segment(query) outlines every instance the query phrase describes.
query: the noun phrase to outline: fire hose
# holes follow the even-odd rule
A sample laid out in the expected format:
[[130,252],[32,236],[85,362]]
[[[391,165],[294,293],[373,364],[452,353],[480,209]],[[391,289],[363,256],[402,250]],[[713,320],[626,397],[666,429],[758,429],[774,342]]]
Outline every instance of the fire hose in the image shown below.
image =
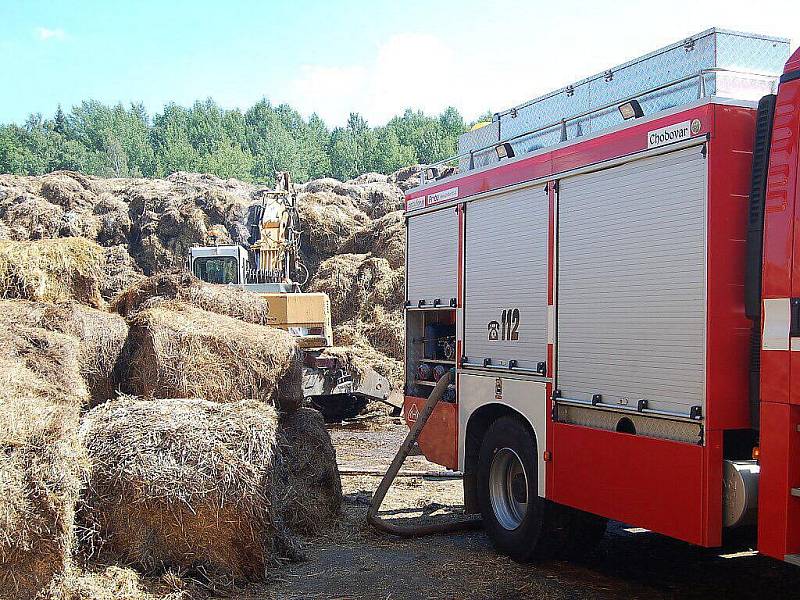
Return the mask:
[[447,390],[454,377],[455,369],[451,369],[437,383],[417,419],[414,423],[380,483],[373,497],[371,505],[367,513],[367,520],[370,525],[383,532],[404,537],[418,537],[440,533],[447,533],[477,528],[482,524],[480,518],[471,518],[441,523],[418,525],[400,525],[386,521],[379,516],[378,512],[388,490],[398,474],[405,460],[413,448],[422,430],[434,409]]

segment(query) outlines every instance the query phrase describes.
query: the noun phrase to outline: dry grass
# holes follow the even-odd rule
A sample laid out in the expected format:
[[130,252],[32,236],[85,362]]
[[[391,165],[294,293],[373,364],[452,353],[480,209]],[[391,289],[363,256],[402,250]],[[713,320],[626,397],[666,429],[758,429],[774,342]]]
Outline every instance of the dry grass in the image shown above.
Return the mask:
[[302,403],[302,355],[293,337],[283,330],[251,324],[229,317],[212,313],[175,301],[165,301],[138,313],[130,322],[126,363],[127,381],[131,391],[137,395],[162,398],[188,398],[199,397],[218,402],[233,402],[245,399],[256,399],[276,405],[283,411],[293,410]]
[[104,260],[104,250],[95,243],[83,238],[61,238],[24,242],[0,241],[0,295],[4,298],[20,298],[39,301],[60,302],[74,300],[97,308],[104,304],[99,290]]
[[4,350],[0,356],[0,402],[10,403],[32,399],[41,399],[52,403],[73,406],[82,406],[88,402],[88,391],[80,372],[80,350],[78,341],[73,337],[35,327],[28,327],[23,324],[6,324],[0,330],[0,346]]
[[73,521],[74,509],[86,467],[85,455],[77,439],[78,407],[67,404],[55,404],[45,398],[19,397],[0,400],[0,598],[31,598],[68,566],[73,539]]
[[69,568],[63,576],[56,578],[43,595],[43,600],[198,600],[208,596],[204,587],[182,577],[171,570],[158,577],[144,577],[132,568],[113,565],[91,565],[84,569],[75,567]]
[[278,418],[273,408],[256,401],[222,404],[193,399],[169,399],[154,401],[123,398],[105,403],[86,414],[79,432],[92,462],[92,474],[79,510],[79,522],[93,532],[87,544],[93,555],[137,566],[149,573],[171,568],[226,574],[236,579],[262,579],[270,563],[280,557],[299,558],[299,550],[281,521],[282,465],[277,446]]
[[78,340],[77,359],[81,375],[86,383],[93,405],[113,397],[115,388],[115,368],[127,337],[127,326],[124,319],[119,315],[91,308],[74,302],[59,305],[21,300],[0,300],[0,326],[13,329],[20,324],[30,328],[37,328],[70,336]]
[[267,301],[252,293],[230,286],[208,284],[187,273],[163,273],[142,280],[118,295],[111,303],[111,309],[124,316],[132,316],[144,308],[152,306],[158,300],[178,300],[201,309],[235,318],[250,323],[261,325],[269,325],[269,306]]
[[318,534],[328,529],[340,512],[342,493],[335,451],[321,414],[314,409],[303,408],[280,418],[281,448],[289,483],[284,501],[283,513],[286,523],[295,531],[308,534]]

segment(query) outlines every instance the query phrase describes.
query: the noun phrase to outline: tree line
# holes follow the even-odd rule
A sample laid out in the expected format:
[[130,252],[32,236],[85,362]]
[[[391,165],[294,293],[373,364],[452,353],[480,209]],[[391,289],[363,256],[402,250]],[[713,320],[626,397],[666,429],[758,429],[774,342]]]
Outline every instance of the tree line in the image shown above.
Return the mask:
[[85,101],[66,112],[59,108],[50,120],[34,113],[22,125],[10,124],[0,126],[0,172],[31,175],[37,175],[60,169],[68,169],[105,177],[163,177],[179,170],[211,173],[224,178],[233,177],[247,181],[269,184],[276,170],[289,170],[298,182],[329,175],[344,180],[366,172],[390,173],[410,164],[435,162],[456,153],[458,136],[466,129],[465,121],[455,108],[449,107],[436,117],[410,110],[392,119],[384,126],[372,127],[357,113],[351,113],[346,126],[329,129],[316,113],[305,119],[287,104],[273,105],[264,98],[246,111],[222,108],[209,98],[188,108],[171,103],[151,116],[141,103],[108,105],[93,100]]

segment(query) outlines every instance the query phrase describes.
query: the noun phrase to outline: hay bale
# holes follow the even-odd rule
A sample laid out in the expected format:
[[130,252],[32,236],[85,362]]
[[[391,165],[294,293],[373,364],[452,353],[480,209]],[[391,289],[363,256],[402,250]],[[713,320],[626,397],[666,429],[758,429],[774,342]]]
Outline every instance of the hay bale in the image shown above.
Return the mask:
[[402,305],[405,291],[403,273],[392,270],[387,260],[359,254],[342,254],[330,258],[321,263],[317,272],[309,287],[309,291],[327,292],[331,302],[332,319],[334,323],[342,323],[357,316],[366,307],[377,304],[394,308]]
[[301,243],[304,261],[312,274],[320,262],[341,252],[342,244],[369,223],[369,218],[354,200],[348,196],[325,191],[311,193],[305,192],[298,194],[298,206],[303,232]]
[[399,187],[404,192],[419,185],[420,181],[420,175],[425,165],[415,164],[401,169],[397,171],[389,176],[389,181]]
[[[88,402],[88,391],[80,372],[80,343],[73,337],[28,325],[22,320],[18,323],[5,323],[0,329],[0,346],[4,350],[0,356],[0,402],[13,402],[20,398],[42,399],[52,403],[73,406],[82,406]],[[24,307],[15,312],[23,319]],[[28,313],[24,318],[35,318],[35,313]],[[14,313],[4,313],[4,318],[8,318]]]
[[233,402],[245,399],[255,399],[272,404],[283,411],[295,410],[302,402],[302,355],[293,336],[280,329],[251,324],[174,301],[164,301],[139,312],[131,319],[128,339],[125,382],[129,390],[136,395],[160,398],[187,398],[198,397],[217,402]]
[[373,221],[367,226],[357,232],[343,244],[342,249],[345,253],[364,254],[370,254],[375,257],[386,259],[392,269],[405,269],[405,223],[402,211],[393,211]]
[[[75,302],[59,305],[18,300],[1,300],[0,305],[0,325],[12,331],[20,331],[19,326],[27,328],[42,329],[74,338],[79,343],[75,353],[80,374],[88,389],[93,405],[113,397],[115,385],[114,370],[127,337],[127,324],[121,316],[81,305]],[[59,337],[49,337],[47,343],[52,346],[56,342],[64,342],[54,346],[63,353],[62,360],[73,350],[74,345],[65,342]],[[28,347],[22,352],[17,351],[20,358],[28,358]],[[40,359],[33,363],[39,366]],[[33,343],[41,346],[41,342],[37,341]],[[65,381],[62,375],[58,380]],[[70,362],[70,369],[75,364]]]
[[0,598],[32,598],[68,566],[73,540],[73,522],[74,510],[86,469],[85,455],[77,437],[78,411],[77,406],[57,405],[43,398],[20,397],[0,400]]
[[111,310],[128,317],[133,316],[141,309],[153,305],[152,301],[155,297],[164,300],[177,300],[204,310],[224,315],[250,323],[261,325],[269,325],[269,306],[267,301],[257,295],[232,286],[208,284],[187,273],[163,273],[142,280],[116,297],[110,305]]
[[10,239],[23,240],[32,240],[57,237],[61,229],[64,218],[64,211],[62,207],[53,204],[43,199],[24,193],[7,198],[0,203],[0,217],[9,227],[12,233]]
[[106,403],[86,413],[79,432],[92,464],[91,479],[79,508],[78,522],[95,533],[89,539],[97,556],[133,565],[150,572],[168,567],[226,573],[238,579],[261,579],[275,557],[298,558],[296,546],[280,518],[281,458],[277,450],[277,415],[272,408],[256,401],[221,404],[195,399],[146,400],[123,398]]
[[104,300],[110,301],[126,290],[142,281],[145,277],[128,252],[127,246],[119,245],[105,248],[105,260],[102,267],[103,275],[100,286],[101,294]]
[[318,534],[328,529],[339,514],[342,502],[342,482],[339,476],[339,468],[336,462],[336,452],[321,414],[312,408],[302,408],[292,413],[280,417],[280,444],[288,482],[282,512],[284,520],[293,531],[313,535]]
[[104,259],[103,249],[92,241],[82,238],[65,238],[24,242],[0,241],[0,298],[20,298],[39,301],[62,302],[73,300],[98,308],[104,304],[99,289]]
[[115,370],[127,338],[128,328],[124,318],[119,315],[91,308],[73,302],[68,304],[48,306],[43,315],[42,326],[46,329],[75,337],[79,340],[79,359],[80,373],[87,385],[92,406],[114,397],[116,387]]
[[96,234],[96,240],[104,246],[116,246],[128,244],[130,237],[132,222],[128,214],[128,204],[121,199],[107,193],[102,195],[93,207],[93,212],[98,222],[98,230]]
[[382,217],[391,212],[404,209],[404,195],[401,189],[392,183],[384,182],[372,182],[361,184],[364,200],[364,209],[374,220]]
[[147,578],[132,568],[113,565],[91,564],[85,568],[72,567],[67,569],[63,576],[57,578],[43,594],[42,600],[197,600],[208,596],[208,580],[203,581],[204,585],[194,580],[181,578],[175,571],[168,571],[159,577]]

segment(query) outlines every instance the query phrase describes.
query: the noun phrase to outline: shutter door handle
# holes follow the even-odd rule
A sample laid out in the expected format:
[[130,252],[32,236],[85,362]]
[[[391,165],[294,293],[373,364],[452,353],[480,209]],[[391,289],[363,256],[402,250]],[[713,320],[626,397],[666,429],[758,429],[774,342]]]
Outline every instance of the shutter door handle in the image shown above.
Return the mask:
[[790,329],[789,333],[790,337],[800,337],[800,298],[790,298]]

